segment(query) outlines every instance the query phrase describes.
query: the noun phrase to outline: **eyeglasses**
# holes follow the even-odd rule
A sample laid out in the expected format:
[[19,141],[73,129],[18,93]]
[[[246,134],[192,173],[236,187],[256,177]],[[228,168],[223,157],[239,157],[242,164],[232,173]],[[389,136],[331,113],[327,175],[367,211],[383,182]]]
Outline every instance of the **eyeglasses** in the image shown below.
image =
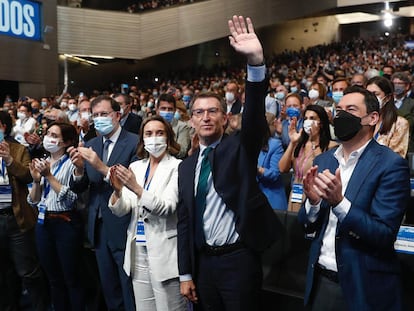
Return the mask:
[[196,109],[192,110],[192,115],[196,117],[200,118],[204,116],[206,111],[209,116],[216,116],[220,109],[216,107],[212,107],[214,108],[202,109]]
[[113,112],[115,111],[110,111],[112,112],[106,112],[94,113],[92,114],[92,118],[102,117],[106,117]]

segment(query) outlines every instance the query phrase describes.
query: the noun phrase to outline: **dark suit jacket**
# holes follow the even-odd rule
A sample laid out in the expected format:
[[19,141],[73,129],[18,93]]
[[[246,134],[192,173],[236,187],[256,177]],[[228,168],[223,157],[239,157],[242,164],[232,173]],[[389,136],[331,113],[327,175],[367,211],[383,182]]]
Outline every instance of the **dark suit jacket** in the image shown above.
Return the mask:
[[241,110],[242,106],[241,102],[239,98],[237,98],[235,102],[233,104],[230,113],[231,111],[232,115],[239,114]]
[[[394,244],[410,195],[410,186],[408,162],[388,148],[380,145],[373,139],[367,146],[360,158],[349,181],[346,191],[345,196],[351,203],[351,208],[342,223],[338,222],[336,234],[336,259],[338,267],[339,282],[342,288],[347,304],[348,310],[401,310],[401,298],[402,294],[399,265],[394,249]],[[304,205],[299,212],[299,221],[304,225],[306,233],[314,236],[310,251],[304,304],[308,304],[313,284],[315,264],[318,262],[323,236],[327,226],[330,208],[327,202],[322,200],[320,212],[315,223],[310,223],[307,218]],[[334,155],[336,148],[319,155],[314,161],[320,172],[327,168],[334,174],[338,164]]]
[[[99,208],[101,208],[103,227],[113,248],[125,249],[126,242],[127,230],[130,220],[130,213],[122,217],[118,217],[113,214],[108,207],[108,200],[114,189],[108,183],[104,181],[104,176],[94,169],[91,165],[85,162],[85,173],[81,179],[76,181],[71,180],[71,189],[76,192],[81,192],[87,190],[89,184],[88,225],[88,237],[91,244],[95,246],[95,229]],[[109,166],[116,164],[121,164],[126,167],[136,159],[136,153],[138,136],[122,129],[119,137],[113,149],[107,164]],[[86,142],[84,147],[91,147],[102,159],[103,145],[103,138],[100,135]]]
[[[264,98],[266,86],[265,82],[258,83],[246,82],[246,94],[247,102],[243,113],[242,130],[223,138],[214,150],[208,154],[212,165],[212,172],[215,189],[225,203],[227,207],[234,211],[236,219],[236,229],[242,242],[250,249],[256,251],[263,251],[276,239],[280,225],[265,196],[260,190],[256,181],[257,161],[261,147],[262,137],[267,125],[265,118]],[[178,251],[179,271],[180,275],[191,274],[195,277],[194,213],[195,207],[194,182],[197,159],[200,152],[196,152],[180,164],[179,173],[178,232]]]
[[129,113],[125,122],[122,128],[132,133],[139,135],[140,127],[141,127],[142,119],[141,117],[134,113]]

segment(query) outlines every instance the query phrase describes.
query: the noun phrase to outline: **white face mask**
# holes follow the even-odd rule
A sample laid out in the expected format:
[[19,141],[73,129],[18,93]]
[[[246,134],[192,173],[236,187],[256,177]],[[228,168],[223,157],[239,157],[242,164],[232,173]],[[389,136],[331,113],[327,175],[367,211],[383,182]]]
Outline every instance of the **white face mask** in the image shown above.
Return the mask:
[[316,123],[315,122],[314,120],[304,120],[303,124],[303,128],[305,132],[309,135],[310,135],[311,131],[312,125]]
[[377,97],[377,101],[378,99],[380,110],[385,104],[384,99],[386,99],[384,98],[386,97],[382,98],[378,96]]
[[59,146],[59,141],[55,138],[45,135],[43,139],[43,146],[45,150],[51,153],[55,153],[61,149],[62,147]]
[[75,104],[69,104],[68,108],[69,108],[70,111],[75,111],[77,109],[77,105]]
[[26,113],[22,112],[17,112],[17,116],[20,120],[24,120],[26,117]]
[[89,121],[90,121],[91,117],[91,113],[87,112],[81,112],[81,117],[79,118],[84,119],[85,119]]
[[231,92],[226,92],[225,95],[226,101],[229,102],[233,102],[235,98],[234,94]]
[[144,147],[147,152],[154,157],[157,158],[166,150],[167,146],[167,138],[163,136],[159,136],[157,137],[148,137],[144,138]]
[[319,98],[319,91],[314,89],[311,89],[308,93],[309,98],[311,99],[315,99]]

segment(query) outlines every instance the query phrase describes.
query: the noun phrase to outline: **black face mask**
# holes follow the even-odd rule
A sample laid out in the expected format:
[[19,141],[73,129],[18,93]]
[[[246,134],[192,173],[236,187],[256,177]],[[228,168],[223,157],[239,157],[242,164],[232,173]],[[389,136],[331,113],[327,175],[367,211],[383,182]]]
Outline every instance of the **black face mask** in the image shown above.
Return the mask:
[[354,115],[348,112],[342,110],[338,111],[336,117],[333,119],[334,131],[339,140],[343,141],[347,141],[353,138],[360,131],[362,127],[361,122],[361,118]]
[[47,118],[46,117],[46,122],[48,127],[51,126],[49,125],[53,123],[56,121],[51,119]]

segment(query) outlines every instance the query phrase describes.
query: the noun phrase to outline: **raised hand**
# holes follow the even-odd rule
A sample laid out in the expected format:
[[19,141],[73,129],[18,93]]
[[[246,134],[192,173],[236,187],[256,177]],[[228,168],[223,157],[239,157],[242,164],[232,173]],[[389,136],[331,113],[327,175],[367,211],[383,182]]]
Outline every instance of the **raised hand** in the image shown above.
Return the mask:
[[[37,158],[32,160],[32,164],[34,165],[34,169],[42,176],[43,176],[47,177],[51,175],[50,168],[50,162],[46,160]],[[33,175],[31,176],[34,178],[35,178]]]
[[136,194],[140,197],[142,193],[142,187],[137,183],[135,175],[131,169],[130,168],[126,168],[119,164],[115,166],[114,174],[115,173],[120,182],[124,185],[130,190]]
[[315,181],[317,177],[318,172],[317,171],[318,167],[316,166],[312,166],[308,171],[305,176],[303,180],[304,190],[304,192],[309,201],[310,204],[314,205],[318,204],[321,200],[321,197],[319,193],[316,188]]
[[289,130],[288,132],[289,138],[292,143],[292,144],[296,144],[299,140],[303,129],[301,129],[298,133],[296,129],[297,122],[297,118],[295,116],[291,121],[289,125]]
[[113,188],[115,192],[120,193],[124,185],[124,184],[117,175],[117,171],[116,173],[117,167],[119,165],[115,165],[110,168],[110,179],[112,187]]
[[84,166],[84,161],[80,153],[79,153],[77,148],[70,146],[67,150],[68,153],[71,161],[76,168],[75,173],[77,175],[81,175],[83,174]]
[[34,182],[40,182],[41,178],[41,174],[40,174],[39,170],[36,169],[35,164],[38,160],[39,159],[34,159],[29,163],[29,167],[30,173],[32,177]]
[[246,56],[249,65],[259,65],[264,62],[263,49],[261,44],[259,40],[254,31],[254,28],[251,19],[247,17],[245,20],[243,16],[238,16],[234,15],[232,19],[228,21],[229,30],[231,35],[229,36],[230,44],[237,52]]

